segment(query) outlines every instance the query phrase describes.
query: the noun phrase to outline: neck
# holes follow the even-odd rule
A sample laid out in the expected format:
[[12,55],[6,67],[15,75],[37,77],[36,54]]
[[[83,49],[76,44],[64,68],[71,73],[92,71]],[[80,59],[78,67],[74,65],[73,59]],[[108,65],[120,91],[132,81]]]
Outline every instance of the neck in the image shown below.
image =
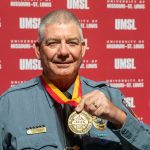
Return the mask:
[[74,79],[66,79],[62,80],[64,79],[58,80],[53,80],[52,82],[57,88],[63,92],[64,91],[68,90],[70,87],[74,82],[76,78]]
[[47,77],[49,81],[50,80],[59,90],[63,92],[64,91],[68,90],[72,84],[73,84],[76,79],[76,76],[78,75],[75,75],[71,77],[67,77],[63,78],[65,77],[54,79],[55,78],[50,78],[50,77],[46,75],[46,79]]

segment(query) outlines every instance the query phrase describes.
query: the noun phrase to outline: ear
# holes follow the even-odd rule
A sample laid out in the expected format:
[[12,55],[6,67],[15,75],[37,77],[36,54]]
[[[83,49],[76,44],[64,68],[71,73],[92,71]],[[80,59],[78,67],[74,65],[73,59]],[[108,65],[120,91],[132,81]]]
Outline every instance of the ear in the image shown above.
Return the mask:
[[40,59],[41,55],[40,54],[40,44],[41,43],[37,42],[35,44],[35,52],[37,59]]
[[82,43],[82,57],[84,57],[86,51],[86,47],[85,40],[83,40]]

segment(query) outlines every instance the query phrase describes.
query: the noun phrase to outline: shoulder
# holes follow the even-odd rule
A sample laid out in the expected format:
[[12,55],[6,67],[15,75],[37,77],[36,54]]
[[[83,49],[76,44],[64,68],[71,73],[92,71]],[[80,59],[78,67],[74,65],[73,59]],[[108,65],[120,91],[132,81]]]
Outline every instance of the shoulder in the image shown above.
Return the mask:
[[112,86],[108,83],[105,81],[97,81],[91,80],[87,78],[83,77],[81,77],[81,82],[86,86],[88,86],[94,89],[96,89],[100,90],[106,94],[112,101],[114,100],[118,100],[118,99],[122,100],[124,97],[124,96],[120,90],[120,89],[117,88]]
[[108,82],[104,81],[95,81],[81,76],[81,81],[82,83],[87,85],[88,86],[95,88],[105,88],[109,90],[110,92],[113,91],[118,91],[119,89],[110,85]]
[[20,93],[18,92],[22,91],[29,89],[32,89],[30,88],[37,86],[35,85],[39,84],[40,80],[40,77],[36,77],[32,79],[20,84],[14,86],[10,88],[5,92],[1,95],[0,100],[3,96],[4,97],[8,95],[13,95],[15,93]]
[[[38,98],[40,94],[38,95],[40,87],[40,79],[41,78],[37,77],[23,83],[17,85],[8,89],[6,92],[1,95],[0,100],[0,122],[6,121],[8,117],[11,112],[15,113],[24,109],[21,108],[28,108],[33,105],[33,101]],[[19,109],[16,109],[17,108]]]
[[105,81],[96,81],[86,78],[82,76],[81,77],[81,81],[82,83],[88,85],[86,86],[96,87],[100,87],[111,86]]

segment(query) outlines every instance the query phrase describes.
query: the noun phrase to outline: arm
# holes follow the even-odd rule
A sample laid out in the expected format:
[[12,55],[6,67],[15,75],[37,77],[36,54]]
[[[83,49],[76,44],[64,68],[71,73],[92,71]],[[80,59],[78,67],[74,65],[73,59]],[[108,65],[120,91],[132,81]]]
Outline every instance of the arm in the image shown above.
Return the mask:
[[2,113],[3,115],[2,109],[3,111],[2,107],[1,96],[0,99],[0,150],[3,150],[2,141],[3,141],[3,137],[2,130],[3,130],[2,123],[3,122],[2,119]]
[[0,150],[3,150],[2,141],[2,128],[0,124]]
[[8,102],[7,98],[4,97],[6,96],[1,96],[0,99],[0,150],[4,150],[7,149],[6,144],[4,141],[5,135],[5,129],[7,117],[8,115],[7,116],[8,112]]
[[[112,99],[110,100],[106,97],[104,93],[98,90],[96,90],[91,92],[84,95],[80,103],[76,108],[76,111],[79,112],[83,110],[83,109],[87,111],[89,113],[98,117],[108,120],[108,126],[119,138],[123,146],[127,146],[135,150],[149,150],[150,148],[150,127],[147,125],[138,121],[128,110],[122,103],[122,98],[121,93],[117,90],[115,90],[116,94],[111,94],[110,98]],[[115,97],[117,101],[114,105],[115,102]]]
[[120,129],[115,129],[114,125],[111,123],[108,124],[109,128],[118,136],[124,145],[128,145],[134,149],[145,150],[149,150],[150,148],[150,126],[147,125],[142,122],[141,122],[135,118],[132,114],[126,111],[127,113],[127,117],[125,123],[123,125]]

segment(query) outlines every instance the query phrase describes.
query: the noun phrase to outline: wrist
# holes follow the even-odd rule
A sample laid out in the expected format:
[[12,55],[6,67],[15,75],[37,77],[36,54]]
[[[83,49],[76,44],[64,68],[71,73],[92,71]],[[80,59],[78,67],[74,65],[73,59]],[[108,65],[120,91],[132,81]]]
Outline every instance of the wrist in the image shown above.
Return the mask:
[[115,118],[114,122],[112,122],[117,129],[122,128],[122,127],[124,124],[126,120],[127,116],[125,112],[121,110],[120,109],[116,116],[116,120]]

